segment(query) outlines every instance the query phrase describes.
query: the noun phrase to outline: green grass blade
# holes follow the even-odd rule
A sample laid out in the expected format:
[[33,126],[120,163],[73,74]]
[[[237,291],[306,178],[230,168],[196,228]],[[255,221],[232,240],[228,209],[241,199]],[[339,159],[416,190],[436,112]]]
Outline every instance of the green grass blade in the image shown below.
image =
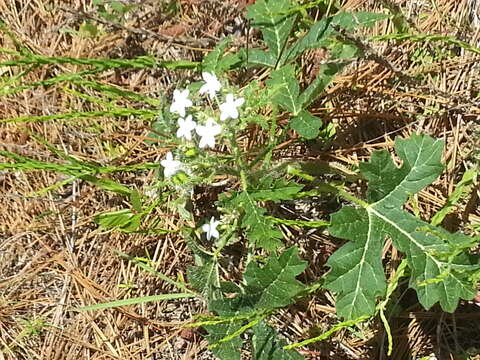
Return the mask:
[[152,118],[158,115],[158,110],[137,109],[121,108],[115,108],[115,109],[104,111],[76,112],[67,113],[51,115],[29,116],[24,116],[0,120],[0,124],[5,123],[20,123],[43,122],[55,120],[65,120],[80,119],[102,117],[134,116],[145,118]]
[[[170,69],[168,70],[187,69],[196,69],[200,64],[199,62],[185,61],[159,61],[153,57],[146,56],[142,56],[132,59],[112,59],[108,58],[96,59],[84,58],[62,57],[51,57],[36,55],[24,55],[23,57],[16,59],[0,62],[0,66],[12,66],[33,65],[66,64],[94,66],[103,69],[128,68],[152,68],[156,67]],[[1,50],[4,52],[5,48]]]
[[[50,86],[58,83],[65,82],[73,82],[76,80],[80,80],[85,79],[85,76],[94,74],[100,72],[100,69],[93,69],[71,74],[61,74],[52,78],[47,79],[14,87],[10,86],[12,82],[13,84],[17,79],[6,84],[0,89],[0,96],[12,95],[25,90],[37,87]],[[16,78],[19,78],[18,74]]]
[[460,47],[468,51],[472,52],[476,54],[480,54],[480,48],[463,41],[461,41],[452,36],[448,36],[435,34],[403,34],[398,33],[394,34],[391,34],[374,36],[370,37],[370,40],[375,41],[381,41],[398,40],[402,41],[423,42],[442,42],[451,45]]
[[74,309],[72,310],[80,312],[83,311],[95,310],[125,306],[139,304],[148,302],[159,301],[165,301],[177,299],[188,298],[192,298],[196,296],[196,295],[189,293],[175,293],[171,294],[164,294],[133,298],[124,299],[111,302],[97,304]]
[[152,268],[152,267],[138,259],[121,252],[118,252],[119,255],[124,258],[135,264],[142,269],[158,277],[164,281],[169,283],[173,285],[179,289],[184,291],[197,297],[201,297],[199,294],[187,288],[184,284],[174,280],[160,272]]

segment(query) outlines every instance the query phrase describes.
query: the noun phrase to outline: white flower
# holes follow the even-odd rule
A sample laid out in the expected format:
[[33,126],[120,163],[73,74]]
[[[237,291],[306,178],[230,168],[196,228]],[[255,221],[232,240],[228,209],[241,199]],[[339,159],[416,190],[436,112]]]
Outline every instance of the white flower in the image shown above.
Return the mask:
[[191,132],[196,128],[197,124],[192,120],[192,116],[188,115],[185,119],[183,118],[179,118],[177,122],[179,127],[176,134],[178,138],[184,137],[184,138],[188,140],[192,140],[192,136]]
[[179,161],[173,159],[173,156],[171,152],[166,153],[166,159],[162,160],[160,163],[164,168],[164,178],[168,178],[176,174],[182,167],[182,163]]
[[223,121],[229,118],[230,117],[234,119],[238,119],[239,113],[237,107],[240,107],[245,102],[244,98],[239,98],[235,100],[233,94],[227,94],[225,103],[224,103],[220,105],[220,109],[221,113],[220,120]]
[[221,126],[216,123],[212,118],[208,118],[205,125],[198,125],[195,129],[196,133],[201,137],[199,144],[200,148],[208,147],[213,148],[215,145],[215,136],[221,133]]
[[182,91],[175,89],[173,95],[173,101],[170,107],[170,111],[173,112],[177,112],[181,117],[185,117],[185,109],[188,107],[192,106],[192,101],[188,99],[189,94],[189,90],[187,89],[186,89]]
[[211,216],[210,222],[206,224],[205,223],[202,227],[202,229],[204,233],[205,231],[207,240],[209,240],[213,237],[218,239],[219,237],[219,233],[217,229],[216,228],[220,223],[221,222],[214,219],[216,218],[212,217]]
[[218,80],[215,74],[208,73],[206,72],[202,72],[202,77],[205,82],[205,84],[200,88],[199,93],[202,94],[207,93],[212,99],[215,95],[217,91],[218,92],[221,88],[221,84]]

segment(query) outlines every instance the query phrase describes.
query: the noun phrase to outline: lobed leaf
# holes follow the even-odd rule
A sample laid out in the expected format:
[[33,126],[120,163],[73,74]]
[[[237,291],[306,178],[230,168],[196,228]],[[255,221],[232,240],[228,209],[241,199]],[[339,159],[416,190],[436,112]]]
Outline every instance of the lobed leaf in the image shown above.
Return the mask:
[[295,246],[286,250],[278,257],[275,255],[271,255],[266,263],[262,268],[253,262],[249,263],[244,274],[244,278],[246,282],[245,292],[250,297],[255,298],[255,305],[256,309],[282,307],[288,305],[292,302],[293,297],[303,290],[304,285],[294,278],[305,270],[307,263],[298,257],[298,250]]
[[392,239],[395,247],[406,254],[411,273],[410,286],[416,290],[420,303],[427,309],[438,302],[445,311],[454,311],[460,299],[471,299],[475,294],[474,285],[465,270],[475,268],[474,260],[470,260],[460,249],[471,245],[466,237],[460,234],[451,234],[440,228],[436,228],[401,209],[410,194],[416,193],[435,180],[443,169],[441,158],[444,141],[436,140],[426,135],[413,135],[408,139],[397,139],[395,149],[403,164],[398,169],[386,151],[374,152],[369,163],[360,164],[361,173],[369,182],[367,197],[370,203],[361,204],[361,208],[347,207],[332,215],[330,230],[332,235],[351,240],[329,258],[327,265],[332,268],[326,279],[326,288],[337,292],[337,310],[340,316],[350,319],[365,315],[372,315],[375,309],[376,297],[385,295],[385,276],[381,261],[381,253],[386,236]]
[[301,110],[298,115],[293,117],[290,122],[290,126],[301,136],[307,139],[314,139],[319,135],[320,131],[320,127],[322,126],[322,122],[320,118],[314,116],[309,112],[305,110]]
[[330,43],[328,38],[337,33],[331,25],[337,25],[348,31],[354,30],[357,27],[363,26],[368,27],[374,25],[376,22],[390,17],[390,15],[364,12],[351,13],[341,12],[333,16],[324,18],[323,18],[312,25],[306,34],[286,51],[280,64],[282,64],[294,59],[305,51],[314,48],[325,47]]
[[277,337],[278,335],[275,329],[267,325],[263,322],[262,322],[253,328],[253,360],[300,360],[304,358],[297,352],[290,350],[284,350],[283,347],[285,342]]
[[286,65],[279,69],[272,71],[270,75],[271,79],[267,80],[267,85],[272,89],[274,94],[272,100],[274,103],[296,115],[302,110],[302,105],[299,99],[299,94],[300,90],[298,82],[296,79],[295,69],[293,65]]
[[[259,321],[266,317],[269,310],[291,304],[294,297],[306,288],[295,277],[303,272],[307,263],[299,258],[297,248],[293,247],[284,251],[280,256],[273,254],[267,258],[266,264],[262,267],[250,261],[244,274],[244,287],[232,297],[220,299],[210,302],[209,308],[224,318],[222,323],[204,326],[209,333],[208,338],[210,344],[214,344],[211,350],[221,359],[240,359],[240,353],[242,342],[239,335],[253,327],[255,359],[301,359],[296,352],[282,350],[282,341],[277,339],[275,331]],[[243,323],[248,320],[250,321],[245,325]]]
[[248,7],[247,18],[252,19],[252,26],[260,29],[264,40],[268,47],[272,56],[276,60],[279,58],[289,36],[295,22],[296,14],[287,12],[291,5],[290,0],[257,0],[254,4]]

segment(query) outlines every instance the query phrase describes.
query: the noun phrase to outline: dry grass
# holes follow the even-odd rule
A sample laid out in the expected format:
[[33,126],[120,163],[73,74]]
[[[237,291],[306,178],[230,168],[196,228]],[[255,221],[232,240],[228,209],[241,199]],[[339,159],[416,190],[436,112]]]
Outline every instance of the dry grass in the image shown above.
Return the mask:
[[[211,359],[200,331],[182,329],[193,315],[203,312],[203,304],[196,301],[160,302],[114,309],[77,313],[72,308],[126,297],[158,294],[174,291],[172,287],[120,258],[115,251],[141,256],[150,255],[157,270],[172,278],[186,277],[186,266],[192,263],[191,254],[177,232],[184,224],[174,213],[156,212],[147,222],[161,218],[162,227],[174,231],[166,235],[135,235],[101,231],[91,221],[96,214],[121,207],[122,199],[79,181],[44,195],[26,196],[62,180],[62,176],[49,172],[1,172],[0,175],[0,312],[0,359]],[[366,159],[374,149],[391,148],[395,136],[406,136],[413,132],[423,132],[445,139],[447,169],[435,185],[419,193],[410,206],[418,208],[423,217],[428,218],[442,206],[465,170],[475,165],[472,154],[478,146],[480,107],[477,95],[480,89],[479,55],[443,44],[385,42],[372,44],[378,54],[409,78],[422,80],[410,83],[389,81],[396,75],[376,61],[361,61],[337,78],[328,90],[328,100],[314,111],[337,125],[339,135],[331,148],[321,151],[303,147],[296,156],[308,159],[324,159],[343,169]],[[35,54],[89,58],[108,57],[129,58],[149,53],[170,60],[190,59],[199,60],[222,35],[236,31],[245,2],[238,1],[179,1],[182,11],[174,16],[163,15],[159,1],[142,1],[142,6],[120,27],[112,28],[108,22],[102,25],[108,32],[95,39],[68,33],[64,29],[77,29],[84,15],[95,21],[96,15],[90,1],[74,0],[27,1],[1,0],[0,15],[16,39]],[[148,132],[143,121],[135,118],[83,120],[0,125],[0,148],[47,161],[57,161],[54,155],[27,132],[34,132],[65,152],[81,159],[101,163],[130,164],[160,160],[169,145],[151,146],[143,141]],[[480,348],[480,308],[465,302],[455,314],[443,314],[437,308],[427,312],[421,309],[409,292],[405,290],[401,311],[391,319],[395,345],[392,359],[405,359],[434,352],[446,360],[473,347]],[[480,43],[480,8],[475,1],[397,1],[419,33],[453,35],[473,45]],[[4,119],[27,115],[45,115],[89,109],[92,104],[67,91],[60,85],[29,89],[0,99],[0,115]],[[303,354],[310,359],[384,359],[384,335],[380,325],[371,323],[356,332],[341,331],[328,341],[304,350]],[[285,310],[273,320],[283,334],[294,340],[300,340],[327,329],[335,321],[333,300],[329,293],[321,293],[307,301]],[[192,76],[188,71],[173,72],[157,69],[112,71],[101,75],[99,81],[155,97],[172,89],[176,83]],[[325,254],[331,253],[338,245],[322,233],[304,234],[294,228],[284,230],[296,239],[301,235],[302,255],[310,261],[304,280],[315,279],[324,272]],[[454,230],[480,223],[477,187],[446,225]],[[76,64],[34,68],[25,78],[28,82],[43,80],[60,73],[72,73],[81,70]],[[120,182],[143,189],[154,182],[155,171],[145,171],[136,177],[124,173],[115,175]],[[449,56],[424,65],[410,61],[417,50],[434,51],[438,47],[450,50]],[[343,1],[345,7],[352,10],[386,11],[379,1]],[[383,22],[368,30],[369,35],[393,33],[392,23]],[[12,39],[2,34],[0,47],[15,49]],[[400,256],[387,246],[384,255],[394,261]],[[306,70],[315,64],[317,53],[304,60]],[[19,70],[4,68],[0,72],[14,77]],[[278,154],[294,151],[287,145]],[[239,35],[237,42],[246,41]]]

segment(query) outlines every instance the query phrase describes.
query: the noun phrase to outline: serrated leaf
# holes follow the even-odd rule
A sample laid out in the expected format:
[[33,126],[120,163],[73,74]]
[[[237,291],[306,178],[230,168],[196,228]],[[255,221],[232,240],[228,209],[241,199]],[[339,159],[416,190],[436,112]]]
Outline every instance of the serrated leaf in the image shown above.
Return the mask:
[[[209,309],[224,317],[227,323],[204,326],[209,333],[208,337],[209,343],[214,345],[212,351],[221,359],[239,359],[242,342],[239,336],[244,328],[244,322],[252,319],[252,324],[258,319],[264,317],[262,311],[284,306],[291,304],[294,297],[304,290],[304,285],[296,280],[296,276],[303,272],[307,263],[299,258],[297,248],[293,247],[286,250],[279,256],[275,254],[269,256],[264,266],[260,266],[252,262],[248,264],[244,276],[244,283],[243,290],[237,292],[237,296],[214,300],[209,303]],[[283,356],[294,356],[295,352],[283,352],[282,348],[273,347],[273,345],[282,346],[273,337],[274,333],[269,332],[269,337],[263,340],[271,344],[275,354]]]
[[291,181],[289,183],[283,179],[278,179],[275,181],[270,177],[264,177],[261,181],[258,187],[250,192],[250,197],[255,201],[275,201],[290,200],[294,199],[296,194],[302,190],[303,186]]
[[310,84],[302,93],[299,98],[300,105],[304,108],[308,107],[318,96],[318,95],[324,91],[327,86],[333,79],[336,75],[339,72],[345,67],[346,63],[332,63],[328,64],[325,64],[320,67],[319,72],[314,80]]
[[321,19],[311,26],[308,32],[289,49],[285,51],[285,54],[281,62],[282,64],[294,59],[306,50],[325,46],[329,43],[323,40],[325,40],[336,32],[331,25],[337,25],[349,31],[361,26],[371,27],[376,22],[390,17],[390,15],[361,12],[355,13],[350,13],[342,12],[331,17]]
[[100,214],[95,216],[94,221],[101,226],[107,229],[117,228],[121,230],[127,230],[127,231],[138,228],[140,222],[141,214],[133,214],[130,209],[124,209],[116,211]]
[[431,224],[435,226],[441,224],[446,215],[452,211],[455,207],[457,203],[463,196],[467,196],[473,188],[473,184],[476,183],[476,179],[478,175],[477,170],[473,169],[468,169],[463,175],[461,180],[457,183],[454,191],[449,197],[445,205],[433,216],[431,220]]
[[202,67],[202,71],[210,72],[225,71],[225,68],[220,68],[221,62],[228,47],[232,40],[232,37],[228,37],[223,39],[222,39],[210,53],[204,57],[201,67]]
[[236,337],[228,341],[219,343],[223,339],[236,332],[241,328],[242,324],[238,322],[232,322],[225,324],[219,324],[211,326],[205,326],[205,328],[209,333],[207,339],[210,344],[219,344],[211,350],[215,355],[218,359],[225,360],[240,360],[241,351],[242,345],[242,341],[240,337]]
[[274,67],[276,63],[276,59],[271,52],[267,52],[263,50],[257,49],[248,49],[248,53],[245,49],[241,49],[241,58],[245,60],[248,64],[255,65],[259,65],[269,67]]
[[252,358],[255,360],[299,360],[304,359],[298,352],[291,350],[284,350],[285,341],[279,338],[276,330],[262,322],[253,328],[253,354]]
[[[360,164],[360,170],[363,175],[369,182],[374,181],[371,187],[369,184],[369,193],[372,194],[372,187],[382,194],[381,198],[376,199],[377,203],[376,207],[384,206],[388,208],[399,207],[403,205],[410,194],[414,194],[433,182],[441,173],[444,168],[441,159],[443,148],[443,141],[434,139],[426,135],[413,135],[407,139],[397,138],[395,144],[395,150],[403,163],[401,168],[397,168],[390,157],[386,161],[384,151],[381,151],[382,160],[380,161],[382,166],[386,166],[391,171],[388,176],[384,175],[381,182],[377,179],[381,178],[377,158],[372,157],[370,163],[364,163]],[[372,168],[376,173],[371,171]]]
[[245,292],[248,296],[256,298],[255,308],[260,309],[264,308],[266,309],[286,306],[290,304],[295,296],[304,289],[304,285],[296,280],[296,276],[303,272],[306,267],[306,262],[300,259],[298,255],[298,248],[292,247],[283,252],[278,258],[274,253],[269,257],[267,262],[262,268],[253,262],[249,263],[244,274],[244,278],[246,282]]
[[321,119],[312,115],[311,113],[305,110],[301,110],[298,115],[293,117],[290,121],[290,127],[294,129],[299,135],[307,139],[312,139],[316,138],[319,134],[322,123]]
[[329,230],[332,235],[353,241],[346,244],[330,256],[326,264],[332,268],[327,277],[327,288],[338,293],[336,306],[338,315],[347,319],[353,319],[365,315],[374,314],[376,297],[384,295],[386,288],[385,276],[381,260],[381,253],[383,246],[383,234],[374,230],[374,226],[382,225],[369,218],[367,211],[350,207],[344,207],[338,212],[332,215]]
[[220,284],[219,265],[217,259],[212,254],[208,252],[197,242],[195,238],[191,238],[187,235],[189,249],[194,253],[195,265],[187,267],[188,279],[192,286],[202,294],[208,302],[210,302],[220,298]]
[[264,40],[268,47],[274,59],[278,59],[283,49],[292,29],[295,19],[297,15],[295,13],[285,14],[291,6],[290,0],[257,0],[254,4],[248,7],[247,18],[251,19],[252,21],[251,25],[260,29]]
[[271,78],[266,82],[269,88],[273,90],[273,97],[272,101],[276,104],[296,115],[302,110],[301,103],[299,99],[299,85],[296,79],[295,69],[293,65],[286,65],[279,69],[271,72],[270,76]]
[[281,232],[270,219],[266,217],[266,210],[256,205],[250,197],[245,196],[244,208],[245,212],[242,222],[242,227],[246,228],[248,240],[254,242],[259,247],[269,251],[273,251],[283,245],[280,239],[283,237]]
[[216,292],[220,286],[219,279],[219,273],[218,264],[216,260],[212,257],[204,260],[202,265],[193,266],[189,266],[187,270],[188,276],[189,281],[193,287],[197,290],[207,299],[212,300],[216,298]]
[[474,287],[466,272],[460,269],[473,265],[468,258],[456,250],[458,243],[466,242],[457,234],[451,234],[440,228],[436,228],[401,209],[409,195],[416,193],[435,180],[444,168],[441,162],[443,141],[436,140],[426,135],[413,135],[408,139],[397,139],[395,147],[397,153],[402,161],[402,166],[397,169],[387,151],[374,152],[369,163],[359,165],[362,175],[369,181],[368,198],[371,203],[360,208],[346,207],[332,215],[330,230],[332,235],[351,240],[331,256],[326,264],[332,268],[326,279],[326,288],[337,292],[337,310],[340,316],[351,319],[364,315],[372,315],[375,308],[376,297],[385,295],[385,276],[381,261],[381,253],[386,236],[391,238],[395,247],[406,254],[411,272],[410,286],[416,290],[421,304],[427,309],[438,302],[445,311],[454,311],[460,299],[471,299],[475,294]]
[[280,255],[274,254],[270,255],[262,267],[254,262],[248,264],[244,274],[244,280],[243,291],[232,297],[217,300],[210,303],[210,310],[214,311],[222,316],[236,316],[242,314],[249,314],[260,311],[286,306],[292,303],[294,297],[304,290],[305,286],[295,278],[305,270],[306,266],[306,262],[300,259],[298,255],[298,250],[295,246],[287,249]]

